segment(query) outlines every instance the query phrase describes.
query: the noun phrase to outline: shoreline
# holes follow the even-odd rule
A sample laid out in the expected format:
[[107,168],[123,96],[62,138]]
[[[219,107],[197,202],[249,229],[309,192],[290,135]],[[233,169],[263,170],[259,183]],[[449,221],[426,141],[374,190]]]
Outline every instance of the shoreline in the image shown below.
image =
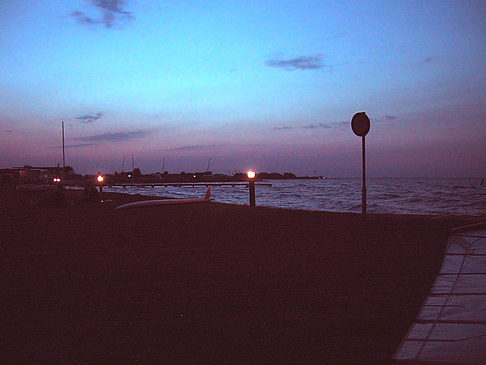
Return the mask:
[[[420,217],[426,217],[434,219],[446,219],[458,220],[459,224],[463,221],[467,223],[470,222],[483,221],[486,217],[484,214],[466,214],[444,213],[425,213],[421,214],[417,213],[393,213],[373,212],[368,210],[368,215],[373,216],[397,216]],[[330,214],[340,214],[361,215],[361,210],[351,211],[323,210],[315,209],[294,208],[286,206],[279,207],[275,206],[258,204],[258,200],[256,206],[260,208],[283,210],[293,211],[320,212]],[[146,200],[161,199],[186,199],[184,198],[171,196],[157,195],[146,195],[139,193],[118,192],[104,191],[103,194],[112,194],[122,196],[129,196],[136,197],[136,199],[126,201],[129,202],[146,199]],[[217,201],[212,198],[212,203],[217,204],[233,206],[249,206],[247,199],[243,199],[244,203],[238,203]],[[202,197],[201,193],[200,195],[188,197],[189,199]],[[73,189],[69,188],[68,191],[78,191],[83,189]],[[211,196],[214,196],[213,191]]]
[[[392,183],[389,191],[385,190],[386,180],[376,183],[369,183],[367,213],[380,214],[389,214],[400,213],[407,214],[443,216],[447,215],[484,217],[484,202],[480,199],[484,193],[483,189],[473,186],[471,181],[454,181],[438,183],[434,180],[423,182],[401,180],[396,183]],[[352,188],[349,183],[339,182],[330,183],[277,181],[269,188],[256,188],[256,201],[258,206],[279,207],[289,209],[327,211],[357,213],[361,213],[361,186],[354,182]],[[114,187],[105,191],[125,193],[138,193],[146,195],[167,195],[180,198],[184,197],[190,199],[204,195],[203,189],[189,187],[171,188],[146,186],[146,187],[130,187],[126,188]],[[221,187],[214,187],[213,192],[215,201],[240,205],[248,204],[248,189],[242,188],[232,189]]]
[[113,212],[114,206],[141,199],[136,195],[103,192],[104,203],[78,203],[83,192],[66,190],[66,198],[74,205],[41,209],[31,204],[46,195],[41,193],[9,193],[0,190],[0,213],[4,233],[0,266],[4,268],[2,313],[7,314],[5,324],[5,358],[13,362],[95,362],[158,361],[168,363],[389,363],[394,352],[416,316],[439,270],[449,229],[474,222],[478,217],[395,215],[369,214],[365,222],[358,213],[336,213],[221,204],[154,207]]

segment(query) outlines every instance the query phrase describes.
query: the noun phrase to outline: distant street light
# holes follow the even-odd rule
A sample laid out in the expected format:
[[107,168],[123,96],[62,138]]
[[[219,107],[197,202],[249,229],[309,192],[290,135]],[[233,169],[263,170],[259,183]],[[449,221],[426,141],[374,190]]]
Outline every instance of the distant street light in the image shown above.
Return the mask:
[[256,173],[254,171],[250,170],[247,173],[247,175],[249,179],[249,200],[250,206],[255,206],[255,185],[254,178],[256,177]]
[[98,172],[97,181],[99,185],[100,192],[102,192],[102,189],[104,178],[101,173],[102,172]]

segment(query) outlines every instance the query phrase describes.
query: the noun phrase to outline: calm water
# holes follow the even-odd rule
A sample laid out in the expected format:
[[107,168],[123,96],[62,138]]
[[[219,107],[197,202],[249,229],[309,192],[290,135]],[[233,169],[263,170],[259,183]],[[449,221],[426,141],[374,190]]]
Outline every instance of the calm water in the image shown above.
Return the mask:
[[[484,215],[486,211],[486,185],[480,186],[481,179],[476,178],[452,179],[445,178],[423,179],[381,178],[367,180],[368,196],[368,212],[373,213],[431,214],[438,215],[444,214],[459,215]],[[361,180],[357,178],[331,178],[323,180],[278,180],[264,181],[272,184],[272,187],[256,185],[256,204],[260,206],[278,207],[282,208],[344,212],[361,212]],[[206,190],[204,186],[188,187],[149,187],[105,188],[106,191],[179,198],[199,198],[204,196]],[[248,188],[243,186],[238,187],[226,186],[213,186],[211,190],[211,197],[218,202],[237,204],[248,204]]]

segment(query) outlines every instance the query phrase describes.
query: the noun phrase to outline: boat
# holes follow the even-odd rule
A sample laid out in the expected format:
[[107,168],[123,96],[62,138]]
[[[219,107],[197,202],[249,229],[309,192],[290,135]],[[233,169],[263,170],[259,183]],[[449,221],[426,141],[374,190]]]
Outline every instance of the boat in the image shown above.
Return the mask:
[[204,198],[200,199],[167,199],[149,200],[145,200],[139,201],[123,204],[114,208],[115,210],[122,209],[140,208],[147,207],[163,205],[170,205],[189,204],[208,203],[211,201],[210,196],[210,188],[208,187],[207,191]]
[[16,190],[20,192],[36,192],[51,191],[56,189],[58,185],[46,184],[35,185],[31,184],[25,184],[21,185],[16,185]]

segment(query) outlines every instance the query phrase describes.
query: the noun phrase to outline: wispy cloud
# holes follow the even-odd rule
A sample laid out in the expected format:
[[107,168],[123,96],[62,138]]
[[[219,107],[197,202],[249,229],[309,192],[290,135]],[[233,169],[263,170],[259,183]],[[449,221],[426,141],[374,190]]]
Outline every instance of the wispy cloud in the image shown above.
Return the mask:
[[349,122],[342,120],[344,121],[336,122],[325,123],[309,124],[297,126],[281,126],[273,127],[273,130],[280,131],[289,131],[299,129],[324,129],[339,128],[347,127],[351,125],[351,122]]
[[72,17],[76,19],[79,23],[84,24],[100,24],[104,21],[100,20],[96,20],[92,18],[84,13],[80,11],[73,11],[71,14]]
[[[78,148],[90,146],[96,145],[96,143],[83,143],[79,144],[75,144],[67,145],[66,148]],[[62,146],[58,147],[61,148],[62,148]]]
[[258,147],[268,147],[268,144],[256,143],[253,144],[249,143],[242,144],[222,143],[217,144],[197,145],[187,145],[176,147],[163,149],[163,151],[173,152],[178,151],[196,151],[213,149],[218,148],[230,148],[233,150],[239,150],[243,148]]
[[302,126],[302,128],[307,129],[316,129],[321,128],[328,129],[332,127],[328,124],[320,123],[318,124],[313,124]]
[[321,69],[325,67],[330,67],[330,66],[323,64],[323,58],[321,54],[316,54],[318,55],[303,56],[292,58],[284,58],[278,57],[266,60],[265,64],[270,67],[282,68],[288,71],[301,70],[310,70]]
[[103,112],[99,112],[93,115],[88,114],[77,117],[75,119],[79,120],[81,123],[85,123],[87,124],[92,123],[98,120],[103,116]]
[[142,138],[148,135],[150,131],[148,130],[138,130],[136,131],[117,132],[111,133],[107,133],[89,136],[81,137],[77,137],[76,140],[88,142],[121,142],[136,139]]
[[190,151],[201,150],[211,148],[219,147],[224,146],[221,144],[214,144],[210,145],[189,145],[177,147],[172,148],[164,149],[164,151]]
[[[80,148],[84,147],[93,146],[97,145],[97,143],[91,142],[87,143],[71,144],[67,144],[65,147],[66,149],[71,148]],[[56,146],[52,146],[52,148],[61,149],[62,147],[62,145],[54,145]]]
[[101,12],[101,16],[96,18],[91,17],[82,11],[76,10],[71,13],[71,16],[76,19],[79,23],[88,25],[103,24],[107,28],[112,28],[116,21],[128,21],[134,19],[133,13],[125,10],[126,1],[122,0],[90,0],[91,6]]

